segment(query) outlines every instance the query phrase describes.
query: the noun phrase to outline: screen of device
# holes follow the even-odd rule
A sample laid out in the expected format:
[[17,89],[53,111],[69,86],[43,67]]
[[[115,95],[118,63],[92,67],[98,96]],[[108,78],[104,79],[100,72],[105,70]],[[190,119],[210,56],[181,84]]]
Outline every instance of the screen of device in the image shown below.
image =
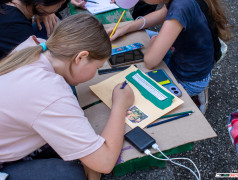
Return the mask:
[[129,64],[131,64],[143,61],[144,56],[140,49],[135,49],[137,50],[134,50],[118,54],[114,55],[113,54],[109,60],[110,65],[113,67],[121,66]]

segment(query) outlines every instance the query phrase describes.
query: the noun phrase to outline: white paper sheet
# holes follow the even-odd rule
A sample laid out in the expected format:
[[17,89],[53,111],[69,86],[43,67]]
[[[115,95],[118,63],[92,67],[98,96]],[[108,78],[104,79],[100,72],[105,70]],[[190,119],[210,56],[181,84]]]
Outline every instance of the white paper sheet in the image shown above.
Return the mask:
[[111,2],[110,4],[111,0],[91,0],[97,2],[98,4],[93,3],[89,2],[87,2],[85,6],[90,13],[94,15],[97,14],[101,13],[115,9],[118,9],[119,8],[115,3],[111,4]]

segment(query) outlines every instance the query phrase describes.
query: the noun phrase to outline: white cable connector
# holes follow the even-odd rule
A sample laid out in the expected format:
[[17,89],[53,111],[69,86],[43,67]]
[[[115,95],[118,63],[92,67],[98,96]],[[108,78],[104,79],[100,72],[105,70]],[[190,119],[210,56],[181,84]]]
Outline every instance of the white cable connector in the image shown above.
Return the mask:
[[147,149],[143,152],[147,155],[150,155],[151,153],[149,149]]
[[157,145],[156,143],[152,145],[152,148],[156,150],[157,150],[158,147],[159,149],[158,143]]
[[[148,149],[147,149],[143,152],[147,155],[149,155],[154,158],[159,160],[170,161],[172,163],[185,168],[189,170],[196,178],[198,180],[200,180],[201,179],[199,170],[198,169],[194,162],[191,159],[187,158],[170,158],[165,155],[159,148],[158,143],[157,145],[156,143],[152,145],[152,148],[159,151],[166,159],[159,158],[151,154],[151,151]],[[186,166],[175,162],[172,160],[187,160],[191,162],[194,166],[198,174],[198,177],[197,174],[195,172]]]

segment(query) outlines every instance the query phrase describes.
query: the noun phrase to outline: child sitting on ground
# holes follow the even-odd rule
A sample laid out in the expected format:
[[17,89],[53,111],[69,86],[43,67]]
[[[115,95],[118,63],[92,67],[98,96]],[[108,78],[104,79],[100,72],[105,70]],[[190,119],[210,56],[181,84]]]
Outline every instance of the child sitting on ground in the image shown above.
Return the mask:
[[[89,80],[94,77],[96,72],[111,55],[111,45],[110,40],[101,23],[92,16],[84,14],[71,16],[63,20],[57,27],[47,41],[38,39],[31,37],[20,45],[15,51],[0,62],[0,100],[0,171],[7,173],[10,179],[86,179],[81,163],[74,161],[79,159],[85,165],[86,173],[90,179],[91,175],[98,175],[98,173],[109,173],[113,168],[117,160],[121,150],[123,141],[125,117],[128,108],[133,104],[134,98],[133,90],[127,85],[124,89],[120,89],[121,84],[118,84],[113,91],[112,100],[112,107],[110,116],[104,129],[100,135],[96,134],[81,109],[77,100],[68,84],[75,85]],[[94,179],[99,179],[99,177],[91,177]]]
[[[174,75],[178,82],[182,84],[182,85],[190,96],[196,96],[205,91],[209,83],[211,75],[211,72],[214,66],[214,46],[212,34],[209,28],[207,20],[196,0],[145,0],[143,1],[149,4],[159,4],[166,3],[162,8],[124,26],[118,28],[111,38],[112,41],[119,37],[131,32],[150,27],[153,27],[160,24],[163,24],[158,35],[152,38],[144,56],[144,61],[148,69],[156,68],[163,59],[169,49],[173,46],[175,50],[171,59],[166,63]],[[205,0],[207,6],[217,28],[219,37],[224,41],[228,40],[230,35],[227,20],[217,0]],[[136,4],[139,0],[116,0],[116,2],[119,6],[127,8]],[[110,35],[112,29],[107,31]]]

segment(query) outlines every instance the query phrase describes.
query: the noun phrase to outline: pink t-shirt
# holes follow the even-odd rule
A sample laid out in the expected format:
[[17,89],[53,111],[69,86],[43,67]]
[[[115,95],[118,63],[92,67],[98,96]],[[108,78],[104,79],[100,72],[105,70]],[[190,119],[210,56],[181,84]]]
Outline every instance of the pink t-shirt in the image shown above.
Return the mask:
[[[0,162],[6,162],[20,159],[47,143],[65,160],[74,160],[88,155],[92,153],[102,146],[104,139],[100,136],[96,134],[84,114],[78,103],[78,102],[71,89],[62,76],[56,74],[51,64],[44,54],[41,54],[39,60],[31,64],[20,68],[4,75],[0,76]],[[34,41],[30,38],[20,45],[20,49],[26,46],[35,45]]]

